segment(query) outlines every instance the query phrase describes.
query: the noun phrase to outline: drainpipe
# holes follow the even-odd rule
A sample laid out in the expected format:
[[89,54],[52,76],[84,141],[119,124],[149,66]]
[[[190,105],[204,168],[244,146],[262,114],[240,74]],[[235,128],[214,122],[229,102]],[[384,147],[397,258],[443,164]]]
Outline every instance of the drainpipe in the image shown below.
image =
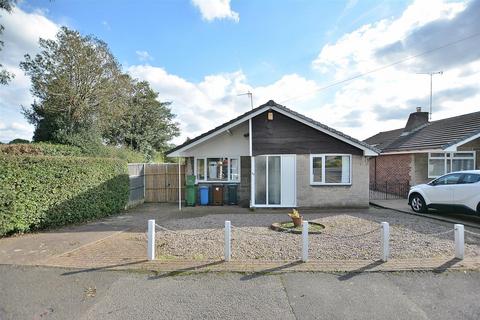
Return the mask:
[[178,165],[178,187],[179,185],[178,192],[178,203],[179,211],[183,210],[182,209],[181,198],[181,161],[180,163],[181,158],[179,157],[177,157]]

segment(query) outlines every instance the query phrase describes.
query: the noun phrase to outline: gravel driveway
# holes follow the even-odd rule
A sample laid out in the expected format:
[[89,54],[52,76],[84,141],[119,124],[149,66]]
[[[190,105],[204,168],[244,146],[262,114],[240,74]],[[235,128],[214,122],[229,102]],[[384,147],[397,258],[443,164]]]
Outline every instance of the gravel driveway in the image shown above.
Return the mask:
[[[377,260],[380,256],[380,222],[389,221],[391,234],[390,242],[392,258],[418,258],[449,257],[454,255],[453,228],[427,219],[383,209],[371,208],[368,212],[349,212],[304,214],[304,219],[321,223],[326,227],[322,234],[309,236],[310,241],[309,254],[311,259],[331,260],[360,259]],[[277,232],[269,229],[271,223],[289,220],[285,214],[248,213],[250,214],[215,214],[194,218],[170,220],[162,225],[175,232],[157,231],[157,254],[159,259],[217,260],[223,258],[223,227],[225,219],[232,221],[232,260],[296,260],[300,258],[301,250],[301,235]],[[480,255],[480,239],[475,239],[466,235],[466,256],[476,256]]]

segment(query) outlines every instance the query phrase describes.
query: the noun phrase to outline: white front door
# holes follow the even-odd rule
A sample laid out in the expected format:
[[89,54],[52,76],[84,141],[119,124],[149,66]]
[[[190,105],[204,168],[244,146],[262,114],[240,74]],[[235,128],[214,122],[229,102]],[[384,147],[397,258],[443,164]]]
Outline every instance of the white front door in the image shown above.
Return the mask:
[[264,155],[254,157],[252,174],[253,202],[254,206],[263,207],[292,207],[296,206],[296,155]]

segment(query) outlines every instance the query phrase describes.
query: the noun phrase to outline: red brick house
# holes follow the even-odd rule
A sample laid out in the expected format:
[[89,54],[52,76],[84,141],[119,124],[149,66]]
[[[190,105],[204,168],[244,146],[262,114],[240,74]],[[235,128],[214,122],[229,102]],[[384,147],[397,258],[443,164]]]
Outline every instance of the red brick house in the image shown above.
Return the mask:
[[411,186],[429,181],[448,172],[475,169],[479,169],[480,159],[480,112],[472,113],[430,122],[428,118],[430,114],[418,108],[416,112],[411,113],[405,127],[379,133],[365,140],[368,143],[381,151],[380,155],[370,159],[370,182],[378,185],[391,184],[407,184]]

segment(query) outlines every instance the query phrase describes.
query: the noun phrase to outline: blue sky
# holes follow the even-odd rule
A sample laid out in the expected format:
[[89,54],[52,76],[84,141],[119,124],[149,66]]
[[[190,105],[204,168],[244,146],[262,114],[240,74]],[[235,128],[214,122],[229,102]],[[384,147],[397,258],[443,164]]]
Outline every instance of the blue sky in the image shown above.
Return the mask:
[[197,8],[189,0],[148,1],[47,1],[30,1],[21,5],[28,10],[43,9],[51,20],[63,23],[85,34],[93,34],[106,41],[121,63],[125,65],[130,65],[145,62],[139,60],[136,51],[147,51],[153,59],[148,61],[152,64],[164,67],[171,73],[179,75],[188,80],[195,82],[199,81],[206,75],[242,69],[250,80],[251,85],[263,85],[273,82],[284,74],[295,72],[312,76],[310,65],[324,44],[364,24],[397,14],[406,7],[408,1],[397,1],[382,5],[373,1],[355,3],[350,1],[287,1],[279,3],[279,1],[237,1],[232,3],[232,10],[241,12],[241,19],[238,23],[223,19],[206,22]]
[[[28,137],[33,130],[21,116],[19,105],[31,103],[28,91],[28,79],[17,69],[23,53],[35,53],[37,37],[52,37],[61,24],[87,34],[93,34],[107,43],[126,71],[136,77],[150,81],[162,100],[170,100],[183,134],[176,142],[180,142],[248,110],[248,103],[236,94],[252,90],[256,106],[271,98],[312,117],[358,138],[365,138],[379,131],[402,126],[415,103],[424,105],[429,83],[414,72],[422,69],[422,60],[416,61],[327,90],[319,90],[322,86],[377,67],[417,52],[418,48],[407,46],[401,51],[379,57],[377,53],[396,42],[405,43],[410,35],[423,32],[423,28],[454,20],[457,15],[478,9],[477,1],[448,1],[432,0],[427,6],[424,1],[269,1],[237,0],[147,1],[22,1],[11,15],[1,16],[5,29],[5,48],[0,54],[6,66],[18,75],[8,87],[0,89],[0,140],[6,141],[17,136]],[[438,90],[456,90],[470,94],[464,97],[444,100],[438,106],[438,118],[478,110],[479,91],[471,88],[478,81],[478,75],[460,76],[465,70],[479,70],[478,57],[474,56],[462,65],[450,66],[438,84]],[[438,63],[429,68],[447,68],[441,58]],[[441,45],[443,40],[439,38],[430,46]]]

